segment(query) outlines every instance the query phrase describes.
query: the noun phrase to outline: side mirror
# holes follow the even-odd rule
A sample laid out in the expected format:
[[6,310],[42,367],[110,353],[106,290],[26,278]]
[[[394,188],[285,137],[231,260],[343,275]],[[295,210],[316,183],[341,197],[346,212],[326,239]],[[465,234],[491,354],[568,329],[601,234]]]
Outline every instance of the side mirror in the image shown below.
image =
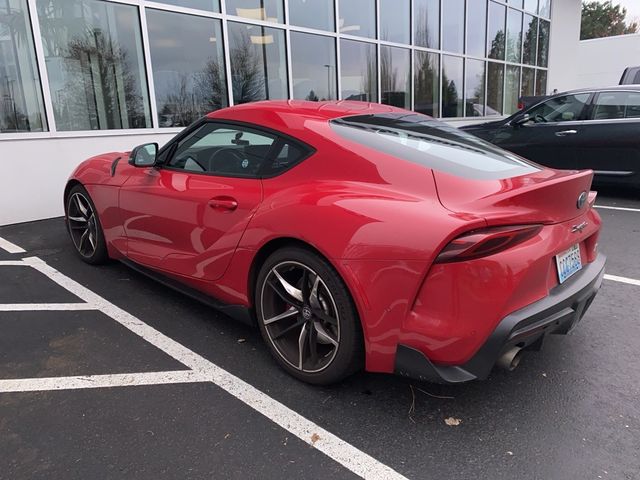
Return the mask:
[[531,120],[531,118],[529,114],[521,114],[517,116],[511,121],[511,126],[517,127],[521,126],[527,123]]
[[152,166],[156,163],[156,159],[158,151],[158,143],[149,143],[137,146],[131,151],[128,163],[136,167],[148,167]]

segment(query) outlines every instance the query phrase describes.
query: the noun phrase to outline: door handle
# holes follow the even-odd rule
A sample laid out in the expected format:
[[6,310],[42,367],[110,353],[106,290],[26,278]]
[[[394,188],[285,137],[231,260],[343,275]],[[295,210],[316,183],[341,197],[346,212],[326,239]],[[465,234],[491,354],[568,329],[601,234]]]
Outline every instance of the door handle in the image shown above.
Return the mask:
[[215,197],[208,201],[208,206],[216,210],[223,211],[228,211],[228,212],[236,210],[238,206],[238,202],[232,197],[220,196],[222,197]]
[[561,131],[555,132],[555,135],[559,137],[567,136],[570,135],[574,135],[578,133],[577,130],[564,130],[566,131]]

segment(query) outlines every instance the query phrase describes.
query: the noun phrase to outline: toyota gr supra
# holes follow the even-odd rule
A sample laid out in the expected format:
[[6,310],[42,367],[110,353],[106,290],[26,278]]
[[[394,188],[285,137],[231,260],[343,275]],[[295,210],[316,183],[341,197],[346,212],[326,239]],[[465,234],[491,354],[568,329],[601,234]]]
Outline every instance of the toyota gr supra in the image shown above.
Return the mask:
[[530,162],[471,135],[420,114],[386,106],[356,102],[267,101],[221,109],[192,124],[161,148],[154,144],[141,145],[129,153],[109,153],[86,160],[74,171],[64,192],[66,222],[75,250],[84,261],[95,264],[114,258],[198,299],[210,302],[233,317],[256,323],[276,362],[296,378],[319,385],[335,382],[358,370],[399,374],[427,381],[454,383],[486,378],[495,365],[515,368],[523,350],[538,349],[548,333],[565,334],[581,320],[603,282],[605,258],[597,249],[601,220],[593,208],[596,193],[590,191],[593,172],[553,170]]

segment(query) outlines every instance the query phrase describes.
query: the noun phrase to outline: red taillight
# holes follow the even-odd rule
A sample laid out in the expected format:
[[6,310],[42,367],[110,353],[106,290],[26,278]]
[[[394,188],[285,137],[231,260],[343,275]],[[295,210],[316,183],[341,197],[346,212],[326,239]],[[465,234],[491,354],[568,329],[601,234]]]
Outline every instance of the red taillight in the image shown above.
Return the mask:
[[494,254],[523,242],[537,235],[542,228],[542,225],[525,225],[523,226],[513,226],[489,228],[473,231],[456,238],[447,245],[436,258],[435,263],[443,263],[470,260]]

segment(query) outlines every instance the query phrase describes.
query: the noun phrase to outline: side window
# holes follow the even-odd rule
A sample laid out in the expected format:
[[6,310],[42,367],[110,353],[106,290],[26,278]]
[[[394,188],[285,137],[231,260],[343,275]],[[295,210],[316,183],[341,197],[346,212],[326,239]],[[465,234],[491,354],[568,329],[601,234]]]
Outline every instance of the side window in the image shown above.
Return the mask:
[[591,120],[604,120],[630,118],[640,118],[640,92],[603,92],[598,95],[594,103],[591,116]]
[[567,95],[553,98],[541,104],[527,112],[533,122],[538,123],[575,121],[579,119],[582,111],[590,95],[588,92],[583,94]]
[[169,167],[192,172],[206,173],[224,176],[253,177],[257,176],[277,137],[269,134],[241,126],[233,126],[214,123],[206,123],[179,142],[173,157],[168,163]]
[[262,173],[266,177],[274,176],[286,170],[297,163],[309,153],[307,149],[304,149],[294,143],[283,140],[278,152],[270,163],[266,165]]

